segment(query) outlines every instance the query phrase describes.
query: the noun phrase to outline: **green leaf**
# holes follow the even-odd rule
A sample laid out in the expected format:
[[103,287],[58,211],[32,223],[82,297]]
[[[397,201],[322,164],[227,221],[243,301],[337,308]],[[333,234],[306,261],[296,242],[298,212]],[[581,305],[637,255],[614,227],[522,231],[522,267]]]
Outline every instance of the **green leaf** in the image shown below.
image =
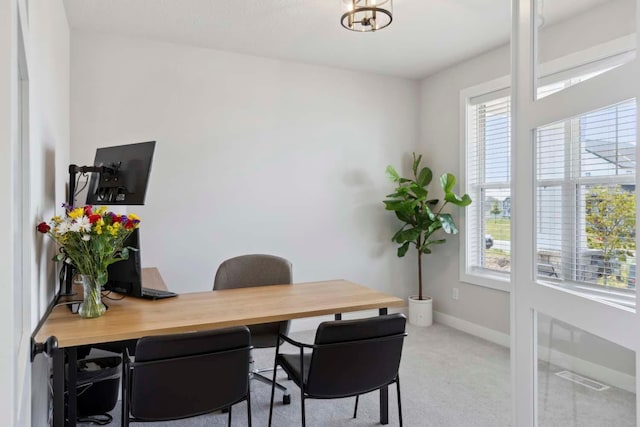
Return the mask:
[[426,232],[426,237],[427,237],[431,236],[434,232],[442,228],[442,225],[440,221],[434,221],[428,228]]
[[396,209],[395,213],[398,219],[406,223],[412,224],[416,223],[414,219],[411,215],[406,212],[402,211],[397,211]]
[[400,209],[401,210],[409,214],[414,214],[415,209],[418,204],[418,200],[413,199],[402,202]]
[[386,200],[382,202],[385,204],[385,208],[388,210],[398,210],[403,208],[405,201],[403,200]]
[[439,221],[442,226],[443,230],[448,234],[457,234],[458,230],[452,217],[450,214],[440,214],[438,218]]
[[427,240],[425,243],[425,245],[438,244],[442,244],[446,243],[446,239],[440,239],[436,240]]
[[402,230],[394,235],[394,241],[398,243],[413,242],[417,240],[421,233],[421,230],[418,228],[412,228],[408,229]]
[[428,217],[431,221],[435,221],[436,220],[436,216],[429,207],[430,206],[425,206],[424,208],[424,212],[426,213]]
[[428,192],[421,186],[416,183],[412,183],[409,187],[411,189],[418,199],[426,199]]
[[466,206],[470,205],[472,201],[469,195],[465,194],[461,197],[452,192],[445,194],[445,200],[457,206],[465,207]]
[[389,179],[394,182],[398,182],[400,179],[400,177],[397,171],[390,165],[388,165],[386,169],[386,174]]
[[428,248],[423,246],[421,249],[421,252],[425,254],[430,254],[433,252]]
[[449,173],[444,173],[440,178],[440,179],[441,186],[445,194],[450,193],[454,186],[455,186],[456,180],[455,176]]
[[66,257],[64,253],[60,252],[53,256],[51,261],[58,262],[64,261],[64,260]]
[[414,175],[417,175],[417,171],[421,161],[422,157],[422,155],[416,156],[415,151],[413,154],[413,163],[412,168]]
[[431,169],[427,167],[423,167],[418,177],[418,181],[417,181],[420,186],[424,187],[430,184],[432,180],[433,175]]
[[409,248],[410,242],[407,242],[405,243],[397,249],[397,256],[400,257],[404,257],[407,252]]
[[391,241],[396,242],[399,235],[404,231],[405,227],[404,225],[400,230],[397,231],[391,239]]

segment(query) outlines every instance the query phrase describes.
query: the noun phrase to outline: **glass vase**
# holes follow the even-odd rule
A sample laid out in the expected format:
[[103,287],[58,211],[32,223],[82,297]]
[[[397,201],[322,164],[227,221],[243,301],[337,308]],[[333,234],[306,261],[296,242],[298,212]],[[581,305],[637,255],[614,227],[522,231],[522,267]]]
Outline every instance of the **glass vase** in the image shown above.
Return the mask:
[[80,274],[79,276],[82,282],[84,294],[83,302],[80,304],[78,314],[84,318],[94,318],[102,316],[105,312],[106,308],[101,299],[101,286],[96,278],[95,278],[90,275]]

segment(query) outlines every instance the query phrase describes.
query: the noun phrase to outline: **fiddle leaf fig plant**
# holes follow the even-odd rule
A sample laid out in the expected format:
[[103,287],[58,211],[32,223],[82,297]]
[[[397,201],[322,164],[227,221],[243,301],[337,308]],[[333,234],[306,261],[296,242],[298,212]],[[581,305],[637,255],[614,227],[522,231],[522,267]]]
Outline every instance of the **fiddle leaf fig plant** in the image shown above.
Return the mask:
[[402,224],[401,228],[395,233],[391,240],[400,245],[397,250],[398,257],[404,257],[411,247],[415,247],[418,252],[418,299],[423,300],[422,266],[421,261],[422,254],[431,254],[432,246],[446,243],[446,238],[438,238],[439,231],[452,235],[458,233],[458,229],[451,214],[442,211],[449,204],[462,207],[470,205],[472,201],[468,194],[460,196],[452,192],[457,181],[452,173],[445,173],[439,177],[439,182],[444,194],[444,201],[429,197],[429,186],[432,182],[433,174],[430,168],[421,166],[422,155],[413,154],[412,168],[413,176],[409,178],[401,177],[397,171],[391,166],[387,166],[386,173],[390,180],[398,185],[393,193],[388,195],[383,202],[387,210],[393,211]]

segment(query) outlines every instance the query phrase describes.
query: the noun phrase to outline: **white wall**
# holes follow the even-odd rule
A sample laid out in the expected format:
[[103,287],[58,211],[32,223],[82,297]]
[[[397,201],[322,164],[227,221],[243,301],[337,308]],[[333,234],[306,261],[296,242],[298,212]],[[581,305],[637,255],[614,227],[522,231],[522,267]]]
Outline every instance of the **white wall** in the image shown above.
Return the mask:
[[[29,266],[24,274],[27,285],[20,291],[32,299],[25,327],[26,349],[30,333],[36,326],[54,292],[53,265],[49,261],[53,248],[50,244],[43,245],[44,239],[34,231],[35,224],[53,214],[59,199],[64,195],[65,175],[59,165],[69,162],[69,30],[62,0],[31,0],[27,14],[27,2],[19,0],[0,1],[0,51],[8,53],[0,56],[0,100],[0,128],[3,133],[0,155],[2,178],[0,182],[0,197],[7,202],[3,206],[8,213],[6,217],[9,223],[4,225],[7,232],[19,224],[18,218],[10,217],[14,207],[24,202],[18,198],[14,198],[12,192],[14,178],[22,166],[14,162],[17,157],[12,147],[19,147],[18,138],[18,4],[24,13],[22,21],[29,74],[29,127],[28,160],[30,196],[24,194],[29,232],[22,238],[30,257]],[[14,310],[20,310],[14,302],[14,286],[23,286],[13,280],[20,276],[13,270],[12,261],[14,255],[11,239],[5,239],[0,247],[0,277],[5,288],[0,309],[2,325],[0,336],[5,344],[0,355],[0,403],[0,426],[24,425],[45,426],[47,421],[48,379],[48,361],[41,355],[31,365],[28,353],[14,347],[20,327],[14,324]]]
[[177,45],[74,31],[72,37],[71,74],[72,162],[91,165],[97,147],[153,140],[158,141],[145,206],[128,208],[141,216],[142,265],[158,267],[170,289],[180,292],[211,290],[215,269],[226,258],[245,253],[273,253],[291,259],[296,282],[343,278],[403,297],[408,294],[415,275],[412,261],[398,258],[390,240],[397,222],[392,214],[385,211],[381,201],[393,186],[385,179],[386,164],[401,164],[416,146],[418,138],[418,83],[413,81]]
[[[452,172],[459,177],[461,160],[460,109],[460,90],[508,75],[510,71],[509,46],[503,46],[449,68],[421,81],[421,133],[419,146],[429,163],[439,170]],[[459,280],[459,264],[458,259],[460,239],[451,239],[451,243],[439,248],[438,252],[425,258],[425,278],[430,294],[434,296],[434,310],[504,333],[509,333],[509,295],[504,292],[464,283]],[[591,46],[629,34],[634,31],[634,13],[628,9],[631,3],[627,0],[617,0],[558,24],[545,28],[540,38],[540,60],[546,62]],[[459,288],[459,300],[453,300],[451,296],[453,287]]]
[[[17,32],[17,1],[0,1],[0,52],[4,52],[0,57],[0,108],[0,175],[0,200],[11,200],[13,188],[12,181],[12,142],[16,139],[15,122],[15,108],[17,96],[15,88],[17,68],[16,36]],[[13,412],[15,406],[13,372],[15,364],[14,355],[15,347],[11,345],[5,345],[0,348],[0,425],[12,425],[14,417]],[[13,288],[7,285],[0,300],[0,318],[5,326],[0,329],[0,339],[6,343],[13,343],[15,339],[14,313],[12,307],[14,299]],[[11,239],[3,239],[4,244],[0,245],[0,283],[8,284],[13,282],[13,247]],[[7,206],[3,203],[12,214],[12,205]],[[13,222],[13,218],[8,219]]]
[[[31,200],[29,213],[34,225],[41,221],[50,219],[52,215],[62,213],[61,204],[65,199],[70,147],[70,32],[62,0],[29,0],[29,18],[30,26],[29,36],[30,108],[30,152]],[[56,247],[46,237],[34,232],[29,241],[32,246],[33,261],[31,271],[31,280],[36,287],[32,293],[32,327],[35,327],[49,304],[57,288],[57,272],[59,267],[50,261]],[[40,354],[35,360],[32,371],[32,426],[46,426],[47,416],[48,391],[45,387],[49,379],[49,360]]]

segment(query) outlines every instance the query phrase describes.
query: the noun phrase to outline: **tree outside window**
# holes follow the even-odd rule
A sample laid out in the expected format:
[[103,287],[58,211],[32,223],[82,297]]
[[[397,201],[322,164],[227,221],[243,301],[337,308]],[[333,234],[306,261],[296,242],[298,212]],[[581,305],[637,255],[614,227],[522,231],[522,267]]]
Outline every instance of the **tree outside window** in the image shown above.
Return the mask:
[[619,185],[614,186],[595,186],[590,189],[586,199],[586,223],[587,245],[589,249],[595,249],[601,251],[602,263],[598,272],[603,285],[626,287],[629,274],[628,267],[623,268],[622,264],[626,262],[628,257],[634,257],[636,248],[635,239],[636,218],[635,213],[635,193],[624,189]]

